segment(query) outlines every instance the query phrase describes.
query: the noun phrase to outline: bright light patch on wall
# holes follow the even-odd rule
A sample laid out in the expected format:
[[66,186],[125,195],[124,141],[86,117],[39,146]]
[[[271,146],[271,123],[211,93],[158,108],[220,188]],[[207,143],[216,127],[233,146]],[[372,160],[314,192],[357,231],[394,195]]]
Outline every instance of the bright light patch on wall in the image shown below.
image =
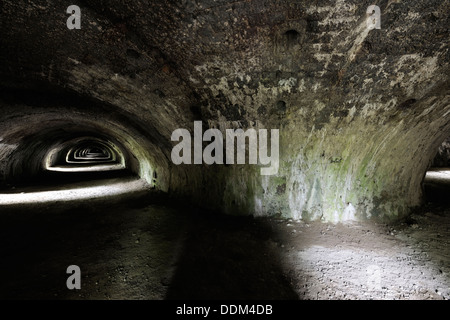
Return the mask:
[[450,169],[445,169],[441,168],[443,169],[435,169],[428,171],[427,172],[425,178],[426,181],[431,182],[450,183]]
[[96,185],[84,187],[79,187],[71,186],[66,187],[62,190],[38,191],[34,192],[6,193],[0,193],[0,205],[9,205],[30,204],[52,202],[64,202],[76,200],[84,200],[115,196],[143,190],[148,188],[148,184],[142,179],[133,179],[133,180],[114,182],[106,184],[103,181],[101,185]]

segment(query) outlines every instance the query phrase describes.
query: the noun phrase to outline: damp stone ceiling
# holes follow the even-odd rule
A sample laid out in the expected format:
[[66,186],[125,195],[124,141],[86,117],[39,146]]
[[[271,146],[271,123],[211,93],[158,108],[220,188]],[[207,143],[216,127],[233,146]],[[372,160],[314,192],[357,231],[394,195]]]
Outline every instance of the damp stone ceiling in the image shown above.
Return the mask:
[[[375,219],[390,220],[407,215],[412,208],[422,203],[422,183],[425,173],[442,142],[450,136],[449,33],[450,2],[446,0],[399,1],[323,0],[249,0],[243,1],[209,0],[125,1],[107,0],[36,1],[5,0],[1,2],[0,97],[0,184],[7,186],[36,176],[48,151],[84,135],[105,141],[121,150],[131,169],[155,189],[217,211],[228,213],[330,221]],[[203,131],[209,128],[274,129],[279,130],[279,167],[275,174],[261,175],[261,164],[174,164],[170,155],[176,143],[170,139],[174,131],[183,127],[193,134],[195,121],[201,121]],[[69,29],[67,8],[72,5],[80,7],[81,28]],[[380,7],[379,28],[369,28],[367,8],[372,5]]]

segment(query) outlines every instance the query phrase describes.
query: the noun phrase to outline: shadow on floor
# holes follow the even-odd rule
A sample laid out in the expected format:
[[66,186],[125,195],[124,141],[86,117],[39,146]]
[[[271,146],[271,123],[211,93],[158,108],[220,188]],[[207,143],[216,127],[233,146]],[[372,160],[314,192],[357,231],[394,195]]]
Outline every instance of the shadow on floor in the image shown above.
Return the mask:
[[272,240],[277,237],[263,219],[255,219],[251,217],[240,217],[202,214],[196,217],[184,241],[184,246],[178,259],[177,267],[168,291],[166,299],[272,299],[298,299],[288,280],[283,273],[279,264],[280,260],[277,253],[277,248]]
[[[277,258],[277,248],[271,240],[277,237],[262,220],[245,217],[224,216],[201,213],[181,203],[177,206],[162,197],[151,203],[147,194],[144,198],[130,198],[122,204],[110,204],[103,202],[74,203],[60,207],[21,210],[17,209],[10,212],[0,211],[0,299],[171,299],[297,299],[297,296],[284,276]],[[66,268],[71,264],[79,265],[81,272],[81,290],[68,290],[66,286],[67,275]]]

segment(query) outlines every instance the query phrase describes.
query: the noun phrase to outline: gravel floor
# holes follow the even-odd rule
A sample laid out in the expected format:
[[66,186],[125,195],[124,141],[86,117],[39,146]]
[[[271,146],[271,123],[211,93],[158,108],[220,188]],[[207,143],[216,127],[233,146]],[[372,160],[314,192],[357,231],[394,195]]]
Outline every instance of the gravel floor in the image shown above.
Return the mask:
[[[226,216],[203,213],[167,202],[149,204],[136,199],[125,205],[87,202],[76,206],[2,213],[0,228],[1,279],[0,298],[5,299],[275,299],[448,299],[450,295],[450,212],[443,207],[430,206],[418,211],[407,220],[395,225],[367,223],[337,224]],[[69,290],[66,286],[66,267],[75,264],[81,268],[81,290]]]
[[359,223],[331,225],[327,224],[294,222],[281,222],[274,228],[282,230],[284,246],[281,253],[284,269],[289,276],[291,285],[301,299],[450,299],[450,213],[441,208],[429,207],[424,212],[416,213],[405,221],[392,226],[379,224]]

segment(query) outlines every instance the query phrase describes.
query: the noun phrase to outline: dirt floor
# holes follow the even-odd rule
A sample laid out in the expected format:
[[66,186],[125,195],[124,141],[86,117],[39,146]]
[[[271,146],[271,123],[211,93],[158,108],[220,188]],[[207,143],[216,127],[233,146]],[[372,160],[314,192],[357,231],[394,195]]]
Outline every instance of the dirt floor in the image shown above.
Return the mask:
[[332,224],[291,222],[291,223],[280,222],[276,228],[284,231],[284,247],[281,254],[284,268],[299,299],[450,299],[450,212],[436,207],[427,207],[423,212],[418,212],[405,221],[394,225],[359,223],[330,225]]
[[[164,200],[157,202],[143,202],[141,196],[117,203],[101,200],[20,209],[22,210],[0,210],[0,299],[439,299],[450,299],[450,207],[431,204],[423,207],[405,220],[392,225],[358,222],[347,224],[330,224],[318,222],[291,221],[262,218],[223,216],[208,212],[201,212],[180,203]],[[78,265],[81,270],[81,290],[69,290],[66,286],[67,275],[66,270],[69,265]]]

